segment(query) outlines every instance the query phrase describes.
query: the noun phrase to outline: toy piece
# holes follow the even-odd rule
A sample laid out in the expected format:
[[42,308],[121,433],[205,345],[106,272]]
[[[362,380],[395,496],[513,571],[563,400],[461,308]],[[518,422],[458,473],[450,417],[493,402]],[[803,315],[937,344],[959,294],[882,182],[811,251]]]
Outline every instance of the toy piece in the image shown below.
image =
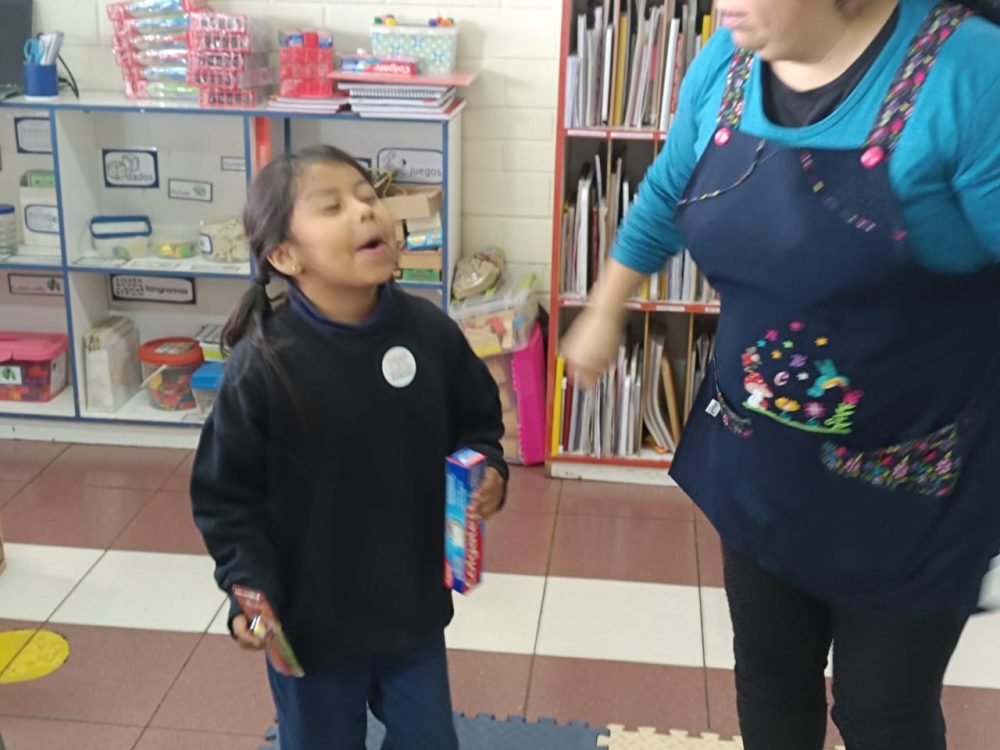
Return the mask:
[[731,741],[721,740],[718,734],[703,733],[700,738],[691,737],[687,732],[672,730],[666,735],[656,733],[656,729],[649,727],[640,727],[634,732],[627,731],[620,725],[609,725],[610,736],[599,738],[597,742],[598,746],[616,750],[742,750],[743,746],[742,740],[738,738]]
[[244,586],[234,585],[233,594],[240,606],[242,612],[249,622],[251,632],[265,641],[267,657],[273,669],[280,674],[293,677],[301,677],[305,674],[267,598],[262,592]]
[[[527,722],[521,717],[510,717],[502,720],[487,714],[471,717],[456,713],[454,721],[460,747],[478,750],[572,750],[593,750],[597,747],[596,742],[608,730],[597,730],[582,722],[572,722],[565,726],[548,719],[541,719],[536,723]],[[369,713],[366,749],[371,750],[381,748],[385,738],[385,728]],[[267,741],[274,744],[263,746],[260,750],[280,750],[276,729],[272,728],[265,737]]]

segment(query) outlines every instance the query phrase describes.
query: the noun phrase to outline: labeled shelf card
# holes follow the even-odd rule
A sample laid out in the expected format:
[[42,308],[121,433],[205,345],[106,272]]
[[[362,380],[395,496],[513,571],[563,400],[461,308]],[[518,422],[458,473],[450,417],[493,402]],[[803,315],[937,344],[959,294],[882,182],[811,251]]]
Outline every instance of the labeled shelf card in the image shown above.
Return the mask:
[[111,274],[110,280],[112,299],[116,301],[131,302],[149,302],[156,303],[193,305],[197,303],[195,283],[194,279],[183,277],[150,277],[128,274]]
[[158,155],[155,148],[136,148],[132,149],[102,149],[105,186],[109,188],[142,189],[159,187]]
[[170,178],[168,181],[168,198],[175,200],[184,200],[211,203],[213,200],[213,184],[209,182],[181,179]]
[[11,273],[8,277],[8,287],[11,295],[20,296],[48,296],[59,297],[64,295],[64,282],[62,274],[33,274]]
[[239,156],[221,156],[220,169],[224,172],[235,172],[246,173],[246,161],[245,157]]
[[41,154],[52,154],[53,150],[50,119],[46,117],[18,117],[14,119],[17,149],[18,153]]
[[443,153],[439,150],[404,148],[382,148],[377,155],[376,164],[378,168],[393,173],[395,182],[415,184],[428,184],[437,185],[443,182],[444,172]]

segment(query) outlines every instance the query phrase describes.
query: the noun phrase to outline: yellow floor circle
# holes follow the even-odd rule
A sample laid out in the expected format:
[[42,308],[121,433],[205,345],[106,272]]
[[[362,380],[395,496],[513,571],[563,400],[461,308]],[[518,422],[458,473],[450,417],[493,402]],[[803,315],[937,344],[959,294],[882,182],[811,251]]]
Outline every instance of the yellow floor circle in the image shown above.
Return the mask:
[[43,630],[19,630],[0,633],[0,684],[12,684],[40,679],[58,670],[68,660],[70,649],[68,641],[58,634]]

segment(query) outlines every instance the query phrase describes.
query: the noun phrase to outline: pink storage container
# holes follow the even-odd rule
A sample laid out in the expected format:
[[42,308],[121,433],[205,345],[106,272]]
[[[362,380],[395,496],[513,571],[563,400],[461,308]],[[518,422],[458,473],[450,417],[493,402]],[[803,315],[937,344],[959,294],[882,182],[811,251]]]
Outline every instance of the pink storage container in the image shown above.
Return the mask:
[[486,357],[483,360],[498,386],[506,433],[502,441],[506,458],[509,462],[527,465],[536,465],[544,462],[545,456],[544,432],[545,426],[544,350],[541,326],[536,323],[525,347],[512,353],[508,352]]
[[0,401],[47,402],[59,394],[67,385],[67,355],[69,344],[67,335],[51,333],[34,333],[0,332]]
[[523,463],[529,466],[545,463],[545,371],[543,335],[541,325],[536,323],[527,346],[513,354],[512,372],[515,390],[517,394],[520,423],[519,441]]

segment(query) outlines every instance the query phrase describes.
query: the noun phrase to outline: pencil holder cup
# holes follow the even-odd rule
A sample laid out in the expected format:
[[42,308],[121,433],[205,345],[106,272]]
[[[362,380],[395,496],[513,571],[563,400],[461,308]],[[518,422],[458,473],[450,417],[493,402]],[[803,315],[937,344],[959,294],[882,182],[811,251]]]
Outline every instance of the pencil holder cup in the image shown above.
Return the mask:
[[58,97],[59,87],[56,64],[48,65],[25,63],[23,67],[24,75],[24,88],[26,96],[37,97]]

